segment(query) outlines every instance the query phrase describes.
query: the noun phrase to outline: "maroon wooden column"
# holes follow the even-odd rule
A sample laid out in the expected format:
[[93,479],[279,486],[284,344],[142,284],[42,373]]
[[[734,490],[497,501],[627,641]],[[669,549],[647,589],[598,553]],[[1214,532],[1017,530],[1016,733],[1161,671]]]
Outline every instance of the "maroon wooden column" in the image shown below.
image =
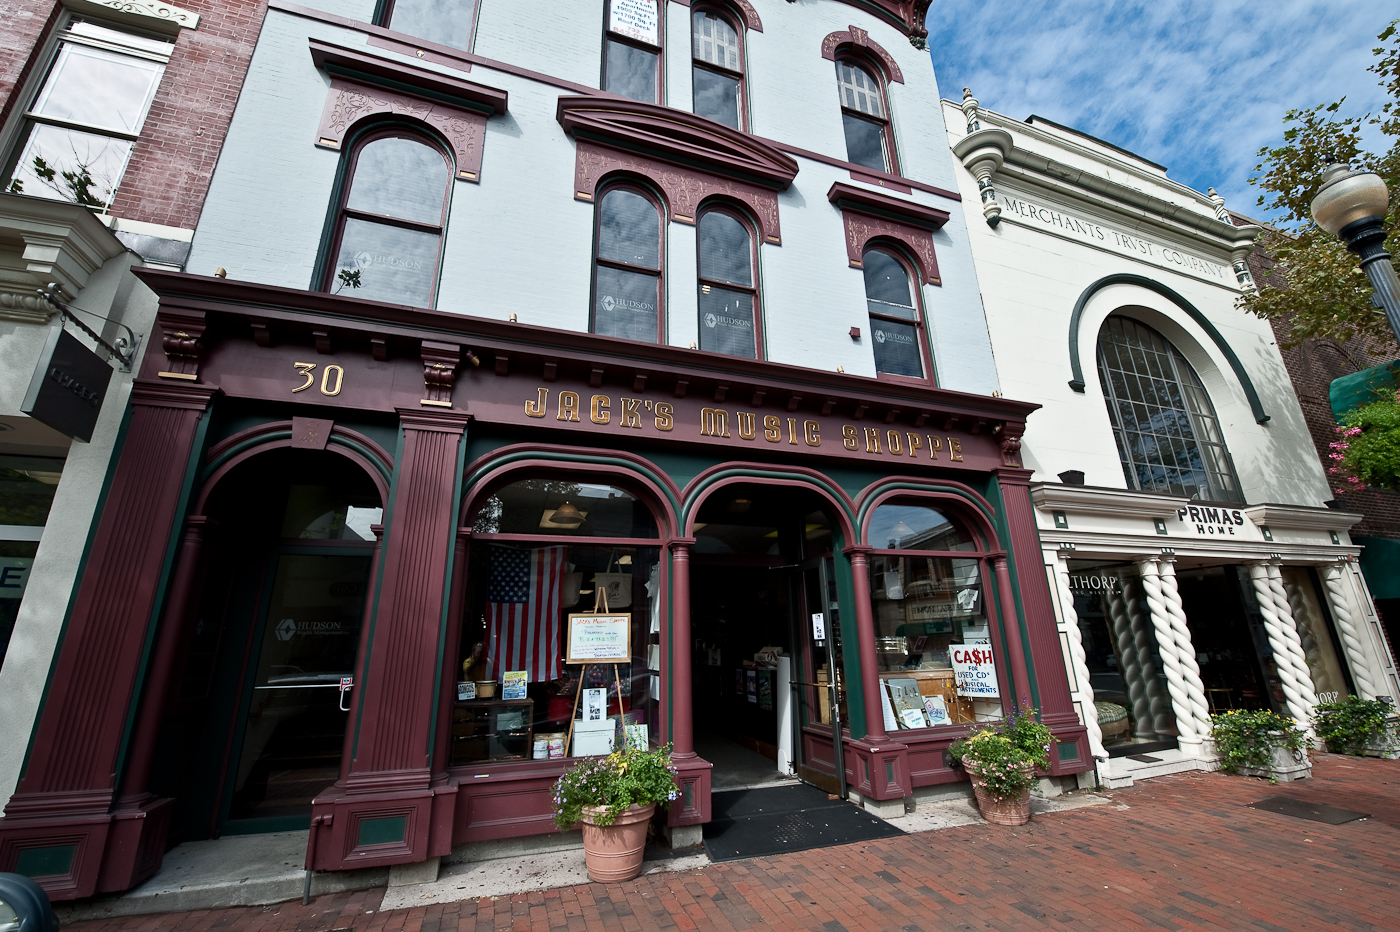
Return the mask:
[[1007,559],[1003,552],[991,557],[1002,608],[1000,618],[1004,644],[1013,683],[1013,708],[1020,708],[1031,695],[1030,681],[1025,657],[1025,653]]
[[[1008,466],[995,470],[1001,491],[1009,534],[1006,548],[1014,558],[1016,569],[1015,587],[1019,589],[1028,650],[1017,648],[1011,653],[1023,663],[1028,652],[1034,672],[1042,721],[1051,728],[1062,743],[1058,757],[1052,755],[1052,774],[1066,774],[1087,771],[1094,766],[1085,730],[1072,699],[1051,593],[1029,488],[1031,470]],[[1024,687],[1018,685],[1018,699],[1030,694],[1029,680]],[[1066,745],[1075,744],[1077,757],[1070,757]],[[1009,620],[1006,629],[1009,633],[1014,625]],[[1014,603],[1008,601],[1009,611],[1014,612]]]
[[459,412],[399,409],[403,440],[384,540],[383,570],[371,625],[356,715],[349,724],[355,735],[348,777],[312,802],[318,836],[314,843],[316,869],[338,869],[417,862],[428,858],[435,795],[454,795],[455,787],[433,786],[430,753],[434,714],[438,708],[449,553],[456,544],[458,450],[469,417]]
[[[360,703],[358,689],[365,679],[365,668],[368,663],[370,638],[373,630],[373,622],[375,604],[374,595],[378,578],[383,540],[384,528],[382,524],[372,524],[369,529],[374,535],[375,544],[371,554],[369,575],[366,586],[366,595],[355,665],[353,672],[355,678],[350,700],[350,718],[352,722]],[[339,785],[343,787],[349,776],[354,747],[355,731],[347,722],[342,751]]]
[[[67,620],[23,775],[0,823],[0,870],[43,874],[42,884],[52,899],[69,899],[124,889],[152,875],[161,863],[171,801],[144,797],[127,808],[115,808],[118,770],[127,718],[141,688],[141,669],[184,484],[202,418],[216,389],[188,382],[138,380],[133,387],[129,422]],[[158,659],[150,674],[153,683],[169,674]],[[141,795],[146,786],[132,786],[132,795]]]
[[865,741],[879,742],[888,739],[884,726],[872,609],[870,599],[870,587],[867,555],[871,548],[862,546],[851,546],[843,551],[850,559],[855,606],[858,651],[862,693],[865,709]]
[[669,648],[669,660],[663,672],[670,682],[662,687],[663,696],[669,695],[667,715],[673,762],[677,769],[676,780],[681,796],[667,811],[667,824],[671,827],[702,824],[709,821],[711,814],[711,780],[713,764],[698,756],[694,749],[693,731],[692,636],[691,628],[690,555],[695,538],[675,538],[669,544],[671,555],[671,614],[663,635]]

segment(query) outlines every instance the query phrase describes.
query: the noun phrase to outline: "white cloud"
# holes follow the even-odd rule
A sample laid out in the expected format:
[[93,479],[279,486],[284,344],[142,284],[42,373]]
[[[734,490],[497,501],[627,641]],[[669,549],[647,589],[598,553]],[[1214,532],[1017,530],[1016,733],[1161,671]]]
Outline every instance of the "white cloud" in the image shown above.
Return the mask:
[[968,85],[985,107],[1023,120],[1032,113],[1098,137],[1168,167],[1170,177],[1203,191],[1214,185],[1232,208],[1257,215],[1257,191],[1247,184],[1260,147],[1280,142],[1285,111],[1347,97],[1346,113],[1355,116],[1378,107],[1384,95],[1369,67],[1377,36],[1390,17],[1371,2],[1282,0],[1269,4],[1235,2],[1099,2],[1068,0],[1049,7],[1010,0],[939,0],[928,14],[929,44],[942,95],[957,100]]

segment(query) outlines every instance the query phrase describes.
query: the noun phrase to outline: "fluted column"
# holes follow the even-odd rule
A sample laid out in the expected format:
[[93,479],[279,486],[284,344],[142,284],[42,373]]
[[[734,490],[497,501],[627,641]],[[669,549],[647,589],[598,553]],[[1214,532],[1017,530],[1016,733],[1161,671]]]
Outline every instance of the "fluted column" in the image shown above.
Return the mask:
[[[869,547],[848,547],[845,551],[850,560],[854,593],[858,651],[866,733],[863,739],[868,742],[880,742],[888,739],[885,730],[870,591],[867,556]],[[834,669],[830,675],[837,676]]]
[[1029,675],[1006,556],[1002,554],[992,558],[1002,605],[1001,624],[1005,651],[1008,656],[1008,663],[1012,676],[1014,692],[1012,698],[1012,707],[1019,709],[1031,701],[1031,693]]
[[1126,579],[1120,579],[1120,590],[1105,590],[1105,598],[1115,640],[1120,667],[1120,673],[1128,699],[1136,729],[1140,731],[1152,720],[1151,704],[1145,686],[1142,666],[1134,639],[1132,622],[1129,615],[1127,596],[1121,587],[1126,584]]
[[1174,568],[1174,557],[1166,556],[1158,559],[1158,564],[1165,608],[1168,614],[1172,633],[1181,664],[1184,682],[1196,727],[1196,732],[1203,741],[1211,732],[1210,710],[1196,657],[1196,652],[1187,622]]
[[1075,681],[1080,684],[1080,698],[1078,702],[1081,720],[1085,725],[1091,753],[1097,759],[1105,759],[1108,755],[1102,743],[1102,733],[1097,720],[1097,710],[1094,700],[1091,678],[1069,579],[1068,554],[1062,551],[1057,554],[1055,569],[1055,580],[1064,620],[1064,627]]
[[1255,562],[1248,569],[1260,613],[1268,636],[1290,716],[1303,728],[1311,731],[1311,713],[1316,700],[1296,630],[1290,613],[1281,613],[1271,585],[1268,564]]
[[[1138,561],[1149,616],[1156,636],[1158,651],[1166,678],[1169,697],[1176,720],[1176,729],[1179,743],[1187,753],[1199,754],[1201,738],[1187,690],[1181,656],[1177,646],[1164,596],[1158,563],[1155,557]],[[1159,727],[1159,733],[1170,731]]]
[[1322,567],[1322,574],[1329,605],[1356,687],[1362,698],[1371,699],[1388,694],[1379,688],[1377,679],[1362,640],[1362,635],[1347,591],[1349,587],[1344,566],[1339,563]]

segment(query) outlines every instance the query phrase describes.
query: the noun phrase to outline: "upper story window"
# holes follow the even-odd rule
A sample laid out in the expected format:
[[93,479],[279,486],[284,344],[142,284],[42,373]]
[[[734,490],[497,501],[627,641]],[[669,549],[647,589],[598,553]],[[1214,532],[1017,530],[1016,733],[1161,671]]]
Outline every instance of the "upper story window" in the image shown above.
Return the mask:
[[657,203],[637,190],[626,187],[613,187],[598,201],[592,333],[650,342],[662,342],[661,307],[662,265],[662,211]]
[[661,33],[658,0],[608,0],[608,19],[605,40],[602,87],[607,92],[647,103],[659,103],[661,80]]
[[744,99],[744,64],[741,34],[729,20],[717,13],[697,8],[692,14],[693,82],[693,108],[695,113],[737,129],[743,129]]
[[901,261],[883,250],[869,250],[863,254],[862,262],[869,319],[876,369],[879,374],[923,379],[926,374],[922,335],[922,317],[916,292],[912,285],[909,271]]
[[747,224],[726,211],[711,209],[701,215],[698,226],[699,313],[700,349],[748,358],[758,358],[760,313],[755,277],[754,235]]
[[44,79],[25,112],[23,138],[9,165],[7,191],[66,200],[105,210],[111,204],[173,48],[171,42],[106,27],[75,17],[64,28]]
[[390,0],[382,18],[383,23],[396,31],[458,49],[469,50],[476,14],[476,0]]
[[400,128],[369,133],[358,142],[350,153],[331,252],[336,258],[322,285],[325,289],[369,299],[430,308],[434,299],[453,168],[445,152],[426,137]]
[[1097,352],[1098,369],[1127,485],[1131,488],[1216,501],[1243,501],[1239,485],[1213,406],[1200,379],[1180,351],[1156,331],[1130,318],[1110,316],[1100,329]]
[[872,169],[893,173],[896,169],[893,140],[882,82],[867,67],[852,61],[842,60],[835,63],[847,149],[848,161]]

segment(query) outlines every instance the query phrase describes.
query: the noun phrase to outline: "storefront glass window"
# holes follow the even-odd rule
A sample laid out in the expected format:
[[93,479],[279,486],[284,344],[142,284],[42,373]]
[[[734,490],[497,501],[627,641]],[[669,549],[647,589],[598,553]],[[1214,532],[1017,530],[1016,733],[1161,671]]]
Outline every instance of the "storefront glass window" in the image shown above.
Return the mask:
[[1105,748],[1113,753],[1132,753],[1134,747],[1146,744],[1174,743],[1178,732],[1162,667],[1154,627],[1135,567],[1130,564],[1105,564],[1070,561],[1069,578],[1094,695],[1094,701]]
[[1307,567],[1282,567],[1282,579],[1307,662],[1315,692],[1321,702],[1336,701],[1353,691],[1336,647],[1335,639],[1316,584],[1313,570]]
[[[538,760],[608,753],[626,741],[657,742],[660,657],[660,548],[652,546],[577,543],[576,538],[656,538],[658,534],[652,513],[632,494],[612,486],[532,478],[512,483],[487,498],[477,512],[465,594],[460,665],[452,716],[450,762],[455,765],[488,760]],[[568,663],[570,630],[582,624],[597,625],[622,661]]]
[[[1002,716],[1001,687],[986,607],[982,560],[969,533],[942,513],[928,506],[893,504],[880,506],[871,518],[869,540],[882,548],[869,558],[870,593],[874,611],[876,646],[887,728],[917,728],[995,720]],[[969,552],[969,557],[938,555],[952,552]]]
[[1246,570],[1236,565],[1177,569],[1178,587],[1208,703],[1212,713],[1234,709],[1274,709],[1273,695],[1282,695],[1268,640]]
[[63,459],[39,457],[0,456],[0,662],[4,656],[28,582],[43,526],[46,522],[61,474]]

